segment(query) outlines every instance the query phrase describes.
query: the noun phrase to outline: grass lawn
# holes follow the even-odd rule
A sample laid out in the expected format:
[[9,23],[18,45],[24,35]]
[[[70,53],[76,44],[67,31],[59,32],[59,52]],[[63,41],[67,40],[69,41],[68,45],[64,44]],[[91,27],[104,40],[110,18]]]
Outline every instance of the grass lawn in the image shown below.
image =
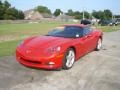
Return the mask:
[[69,22],[40,22],[42,23],[38,23],[34,24],[36,23],[32,23],[18,24],[0,24],[0,36],[9,35],[19,36],[28,35],[29,35],[44,34],[48,32],[48,30],[49,30],[57,26],[61,26],[60,25],[71,23]]
[[1,56],[5,56],[14,55],[15,54],[15,50],[17,46],[20,41],[21,40],[13,40],[15,41],[11,41],[1,42],[0,45],[0,58]]
[[111,32],[115,31],[120,30],[120,25],[116,26],[96,26],[96,28],[98,28],[102,30],[104,32]]
[[[33,24],[27,24],[29,23],[23,24],[0,24],[0,39],[3,38],[4,40],[4,37],[7,37],[9,40],[0,42],[0,57],[3,56],[14,55],[15,53],[15,49],[17,45],[21,40],[22,39],[23,39],[30,36],[37,35],[43,35],[45,34],[50,30],[55,27],[65,24],[72,23],[70,22],[41,22],[43,23]],[[120,29],[120,25],[118,26],[97,26],[95,27],[99,28],[105,32],[109,32],[118,30]]]

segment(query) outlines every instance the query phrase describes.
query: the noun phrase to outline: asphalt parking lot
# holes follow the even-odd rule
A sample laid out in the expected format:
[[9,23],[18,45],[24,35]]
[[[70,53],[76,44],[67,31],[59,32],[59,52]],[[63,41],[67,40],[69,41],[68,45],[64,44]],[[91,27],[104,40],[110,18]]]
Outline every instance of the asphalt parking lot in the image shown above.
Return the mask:
[[0,90],[120,90],[120,31],[115,31],[117,32],[105,33],[104,32],[104,36],[103,47],[101,51],[94,51],[88,54],[83,57],[78,61],[74,64],[73,68],[69,70],[55,71],[50,71],[34,69],[28,68],[21,65],[16,61],[15,56],[9,56],[0,58]]

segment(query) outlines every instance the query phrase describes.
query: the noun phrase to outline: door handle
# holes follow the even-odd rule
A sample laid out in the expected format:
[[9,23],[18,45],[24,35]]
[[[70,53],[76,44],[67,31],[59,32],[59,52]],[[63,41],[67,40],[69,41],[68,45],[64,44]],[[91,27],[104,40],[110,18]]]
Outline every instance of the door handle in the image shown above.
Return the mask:
[[93,37],[91,36],[93,35],[89,35],[85,36],[85,38]]
[[88,35],[88,37],[92,37],[92,35]]
[[86,39],[93,36],[91,35],[87,35],[85,36],[84,36],[83,40],[87,40]]

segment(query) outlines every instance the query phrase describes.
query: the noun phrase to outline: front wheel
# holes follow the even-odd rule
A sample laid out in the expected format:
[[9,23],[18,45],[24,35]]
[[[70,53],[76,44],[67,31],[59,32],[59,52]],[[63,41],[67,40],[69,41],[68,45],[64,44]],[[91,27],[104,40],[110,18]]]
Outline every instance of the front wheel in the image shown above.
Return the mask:
[[102,47],[102,39],[100,37],[97,42],[96,50],[99,51]]
[[69,48],[65,54],[65,56],[63,62],[63,69],[67,69],[66,70],[71,68],[73,65],[75,61],[75,53],[73,49],[71,47],[70,50]]

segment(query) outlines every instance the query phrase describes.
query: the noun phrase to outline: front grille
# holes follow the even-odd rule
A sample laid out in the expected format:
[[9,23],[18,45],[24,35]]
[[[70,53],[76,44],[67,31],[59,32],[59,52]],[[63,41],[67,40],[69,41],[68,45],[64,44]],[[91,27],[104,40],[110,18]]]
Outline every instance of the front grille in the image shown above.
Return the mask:
[[39,61],[28,60],[23,58],[21,58],[21,60],[27,63],[34,64],[41,64],[41,62]]

